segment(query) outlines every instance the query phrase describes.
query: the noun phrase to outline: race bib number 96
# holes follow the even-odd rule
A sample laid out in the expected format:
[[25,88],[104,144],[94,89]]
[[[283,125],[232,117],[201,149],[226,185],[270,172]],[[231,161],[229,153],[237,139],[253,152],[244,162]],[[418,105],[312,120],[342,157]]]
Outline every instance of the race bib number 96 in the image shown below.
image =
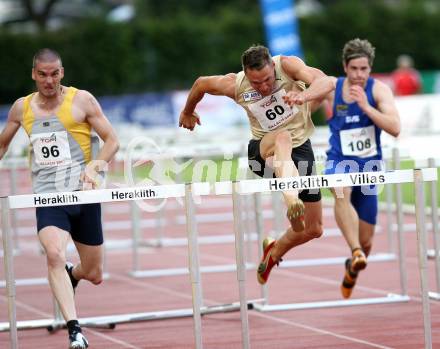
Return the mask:
[[291,107],[285,103],[282,97],[286,94],[285,90],[283,89],[271,95],[266,97],[255,103],[249,105],[249,108],[260,124],[263,130],[268,131],[274,130],[279,126],[283,124],[292,118],[300,110],[295,106]]
[[33,147],[36,163],[42,167],[48,167],[64,165],[70,163],[71,163],[71,156],[67,132],[65,131],[61,131],[59,132],[42,133],[34,135],[31,135],[31,142]]
[[343,155],[348,156],[356,156],[362,158],[369,157],[377,155],[377,148],[375,132],[374,125],[366,127],[344,130],[340,131],[341,148]]

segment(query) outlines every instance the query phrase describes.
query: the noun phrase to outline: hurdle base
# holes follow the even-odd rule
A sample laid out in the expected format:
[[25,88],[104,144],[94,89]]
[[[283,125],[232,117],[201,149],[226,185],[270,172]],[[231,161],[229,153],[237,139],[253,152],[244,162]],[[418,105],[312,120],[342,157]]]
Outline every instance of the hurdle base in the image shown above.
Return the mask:
[[[139,278],[159,277],[164,276],[170,276],[185,275],[189,274],[188,268],[164,268],[166,269],[146,270],[142,270],[132,271],[129,273],[132,277]],[[230,264],[228,265],[206,266],[200,267],[200,273],[215,273],[236,271],[236,264]],[[252,263],[246,263],[246,270],[255,270],[256,265]]]
[[436,292],[428,292],[429,298],[432,299],[436,300],[440,300],[440,293]]
[[428,250],[427,251],[427,258],[430,259],[435,259],[437,255],[436,252],[436,250],[434,249],[430,249]]
[[[188,238],[168,238],[164,237],[162,238],[149,239],[141,240],[139,243],[140,246],[145,247],[166,247],[187,246],[188,242]],[[233,234],[223,235],[201,236],[198,239],[198,244],[202,245],[211,244],[219,244],[232,243],[236,240]],[[245,235],[245,241],[257,241],[258,237],[256,233],[253,232]]]
[[338,300],[323,301],[309,302],[300,303],[280,304],[262,304],[256,303],[253,305],[253,309],[262,312],[278,311],[289,310],[298,310],[311,309],[324,308],[339,307],[350,306],[363,305],[382,304],[387,303],[408,302],[411,297],[402,295],[395,294],[389,294],[385,297],[365,298],[360,299]]
[[[186,309],[182,309],[162,311],[115,315],[82,318],[78,319],[79,323],[82,327],[105,328],[114,329],[117,324],[136,322],[159,320],[174,318],[193,317],[193,308],[188,308]],[[52,319],[38,319],[36,320],[17,321],[17,330],[29,330],[33,329],[46,328],[50,333],[62,328],[66,328],[65,322]],[[223,313],[240,311],[240,303],[238,302],[209,306],[205,306],[201,308],[201,315],[207,315],[217,313]],[[0,325],[0,332],[9,331],[9,322],[2,322]],[[253,309],[255,303],[261,301],[261,299],[256,300],[251,300],[247,301],[247,309]]]
[[[347,257],[333,257],[331,258],[312,258],[306,259],[288,260],[284,260],[281,264],[280,262],[279,268],[299,267],[310,266],[335,265],[344,265]],[[392,253],[377,253],[369,256],[368,258],[368,262],[392,261],[397,259],[396,255]]]
[[[45,278],[31,278],[19,279],[15,280],[15,286],[33,286],[46,285],[48,284],[48,280],[44,277]],[[4,280],[0,280],[0,288],[6,288],[6,281]],[[110,274],[108,273],[104,273],[103,275],[103,279],[106,280],[110,278]]]

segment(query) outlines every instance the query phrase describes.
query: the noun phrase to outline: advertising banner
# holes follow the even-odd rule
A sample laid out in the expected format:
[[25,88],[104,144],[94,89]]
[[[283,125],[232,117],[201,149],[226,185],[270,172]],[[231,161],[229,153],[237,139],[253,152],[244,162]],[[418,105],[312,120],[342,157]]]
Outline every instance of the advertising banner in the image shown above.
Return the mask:
[[294,9],[294,0],[260,0],[264,24],[267,42],[272,55],[276,55],[280,54],[297,56],[303,58],[303,56],[296,17]]

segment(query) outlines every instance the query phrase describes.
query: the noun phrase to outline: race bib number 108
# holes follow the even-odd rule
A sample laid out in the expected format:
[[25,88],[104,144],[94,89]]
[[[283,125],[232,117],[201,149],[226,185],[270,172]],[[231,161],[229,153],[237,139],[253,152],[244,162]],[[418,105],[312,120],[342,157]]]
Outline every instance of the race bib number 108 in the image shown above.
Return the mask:
[[343,155],[348,156],[356,156],[362,158],[369,157],[377,155],[377,148],[375,132],[374,125],[366,127],[344,130],[340,131],[340,135],[341,145]]

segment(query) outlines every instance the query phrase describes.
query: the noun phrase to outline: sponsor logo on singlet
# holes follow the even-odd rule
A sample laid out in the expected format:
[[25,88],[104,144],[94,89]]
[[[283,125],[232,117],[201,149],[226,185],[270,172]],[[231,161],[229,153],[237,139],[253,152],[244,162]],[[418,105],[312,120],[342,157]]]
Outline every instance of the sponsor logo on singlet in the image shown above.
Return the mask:
[[262,98],[262,95],[258,92],[254,90],[253,91],[245,92],[241,95],[243,95],[243,100],[246,102],[258,100]]

